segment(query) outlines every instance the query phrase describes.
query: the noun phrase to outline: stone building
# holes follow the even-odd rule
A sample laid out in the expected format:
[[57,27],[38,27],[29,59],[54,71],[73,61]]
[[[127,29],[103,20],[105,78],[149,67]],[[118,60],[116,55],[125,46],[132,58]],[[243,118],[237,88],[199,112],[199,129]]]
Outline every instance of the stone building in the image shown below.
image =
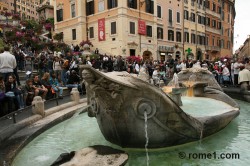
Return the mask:
[[198,1],[192,0],[184,0],[184,48],[186,56],[184,57],[187,59],[195,59],[200,60],[204,59],[203,55],[205,54],[205,39],[206,33],[205,35],[206,27],[205,23],[206,11],[205,4],[206,4],[204,0],[196,0]]
[[243,45],[239,48],[238,53],[238,57],[241,58],[245,59],[246,58],[250,58],[250,35],[248,35],[248,37],[245,41]]
[[14,1],[16,1],[16,12],[19,13],[20,13],[21,19],[31,19],[38,20],[38,14],[36,10],[36,9],[42,1],[43,0],[5,0],[8,4],[8,8],[13,14],[14,12]]
[[63,33],[65,43],[77,45],[84,40],[89,40],[95,45],[93,49],[98,48],[100,53],[105,53],[113,55],[121,55],[125,56],[134,55],[139,55],[146,59],[151,58],[164,61],[167,55],[172,55],[173,58],[186,59],[190,58],[200,60],[207,59],[212,60],[221,56],[231,56],[232,54],[235,11],[234,6],[234,0],[138,0],[88,0],[84,1],[68,0],[55,0],[54,6],[55,24],[55,33]]
[[165,61],[166,60],[168,55],[170,55],[175,59],[184,59],[183,39],[183,9],[183,5],[182,1],[172,0],[168,1],[164,0],[158,0],[157,3],[157,37],[158,41],[157,42],[158,52],[159,56],[158,57],[161,61]]

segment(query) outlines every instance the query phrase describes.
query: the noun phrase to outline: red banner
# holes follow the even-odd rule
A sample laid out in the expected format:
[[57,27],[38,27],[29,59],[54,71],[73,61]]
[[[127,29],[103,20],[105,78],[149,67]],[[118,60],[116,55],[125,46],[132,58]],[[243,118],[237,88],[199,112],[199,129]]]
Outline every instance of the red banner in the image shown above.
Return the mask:
[[103,19],[99,19],[98,22],[98,35],[99,41],[105,41],[105,18],[101,18]]
[[146,35],[146,25],[145,21],[139,20],[138,21],[138,33],[142,35]]

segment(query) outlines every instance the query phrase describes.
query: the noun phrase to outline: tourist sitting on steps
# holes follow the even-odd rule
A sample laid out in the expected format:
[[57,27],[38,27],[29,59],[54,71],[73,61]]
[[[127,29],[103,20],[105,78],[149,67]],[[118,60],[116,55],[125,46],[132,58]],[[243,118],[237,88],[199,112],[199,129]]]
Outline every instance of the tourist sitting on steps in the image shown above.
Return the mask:
[[59,97],[60,99],[64,98],[62,97],[63,91],[63,89],[60,85],[56,77],[56,75],[57,74],[53,73],[49,80],[50,85],[51,85],[53,90],[58,93],[59,92],[58,98]]
[[75,70],[72,70],[69,76],[68,81],[66,87],[70,89],[71,90],[73,88],[78,88],[79,92],[82,92],[80,84],[80,77]]
[[45,100],[47,92],[48,92],[48,89],[43,86],[39,80],[39,76],[38,75],[34,75],[33,80],[33,86],[35,89],[35,96],[40,96],[44,99],[42,100]]
[[31,80],[27,80],[26,82],[25,89],[26,93],[25,98],[26,106],[30,106],[32,103],[33,99],[35,95],[35,87],[33,85],[33,81]]
[[[5,91],[6,91],[5,95],[10,98],[10,100],[15,97],[14,102],[16,98],[16,100],[18,104],[18,108],[21,109],[25,108],[24,107],[24,103],[22,90],[19,88],[18,88],[16,83],[15,76],[11,74],[11,75],[8,76],[8,80],[5,85]],[[12,104],[14,103],[9,103],[9,106],[12,107]],[[10,111],[14,111],[12,110],[14,109],[10,110]]]

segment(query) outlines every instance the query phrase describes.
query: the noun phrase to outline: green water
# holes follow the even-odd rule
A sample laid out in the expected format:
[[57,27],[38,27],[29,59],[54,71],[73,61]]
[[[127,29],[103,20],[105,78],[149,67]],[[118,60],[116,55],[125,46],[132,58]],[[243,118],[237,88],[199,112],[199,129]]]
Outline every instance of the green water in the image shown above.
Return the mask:
[[[149,151],[149,165],[152,166],[205,166],[249,166],[250,164],[250,104],[242,101],[238,101],[241,107],[241,114],[223,130],[218,133],[211,136],[200,141],[174,147]],[[18,154],[13,163],[14,166],[49,166],[62,153],[80,149],[92,145],[106,145],[118,148],[120,148],[106,141],[102,135],[99,129],[95,118],[88,118],[86,114],[81,114],[59,124],[40,135],[31,142]],[[137,150],[125,149],[129,154],[129,160],[127,165],[132,166],[142,166],[146,165],[146,153],[142,150]],[[241,159],[218,159],[222,153],[229,157],[231,156],[238,157]],[[179,156],[183,157],[185,152],[186,156],[183,160]],[[204,159],[198,159],[199,156]]]

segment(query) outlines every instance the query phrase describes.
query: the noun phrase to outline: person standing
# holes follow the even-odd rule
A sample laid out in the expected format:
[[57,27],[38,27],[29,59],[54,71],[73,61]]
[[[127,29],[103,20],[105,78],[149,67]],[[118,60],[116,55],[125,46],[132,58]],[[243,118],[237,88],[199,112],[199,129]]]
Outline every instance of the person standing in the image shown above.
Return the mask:
[[250,71],[243,66],[242,67],[241,65],[240,70],[238,77],[238,82],[240,85],[241,90],[248,90],[249,86],[250,78]]
[[238,86],[238,74],[239,76],[240,68],[244,65],[242,64],[240,59],[238,59],[236,63],[235,61],[233,68],[234,68],[234,85]]
[[8,76],[12,74],[17,65],[16,60],[14,55],[13,55],[9,52],[10,48],[7,46],[4,47],[4,52],[0,54],[0,72],[2,76],[3,77],[5,82],[7,81],[8,77]]

